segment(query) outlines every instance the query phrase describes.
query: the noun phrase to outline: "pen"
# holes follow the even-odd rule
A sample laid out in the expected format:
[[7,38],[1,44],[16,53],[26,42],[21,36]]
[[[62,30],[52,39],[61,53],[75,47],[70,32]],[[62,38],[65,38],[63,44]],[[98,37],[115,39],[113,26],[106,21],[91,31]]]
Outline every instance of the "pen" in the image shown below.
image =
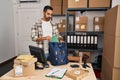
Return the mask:
[[55,70],[57,71],[52,72],[52,74],[54,74],[60,70]]

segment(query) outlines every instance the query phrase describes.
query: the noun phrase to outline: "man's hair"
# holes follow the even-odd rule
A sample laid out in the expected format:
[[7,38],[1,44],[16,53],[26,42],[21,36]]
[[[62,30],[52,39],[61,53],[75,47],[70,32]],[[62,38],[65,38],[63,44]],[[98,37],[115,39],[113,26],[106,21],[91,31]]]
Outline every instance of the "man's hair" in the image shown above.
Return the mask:
[[52,7],[47,5],[47,6],[44,7],[43,11],[46,12],[48,10],[53,10],[53,8]]

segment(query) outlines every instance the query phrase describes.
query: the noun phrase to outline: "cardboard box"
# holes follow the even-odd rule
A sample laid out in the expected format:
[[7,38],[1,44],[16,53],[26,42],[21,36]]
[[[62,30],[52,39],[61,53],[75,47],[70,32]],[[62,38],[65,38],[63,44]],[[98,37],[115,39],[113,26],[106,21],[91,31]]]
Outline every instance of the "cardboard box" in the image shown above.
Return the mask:
[[[14,75],[17,76],[31,76],[35,74],[35,64],[34,64],[37,60],[37,58],[33,58],[28,55],[23,55],[19,57],[19,55],[14,61]],[[26,58],[27,57],[29,58]]]
[[93,30],[96,31],[105,31],[103,30],[104,28],[104,17],[102,17],[96,16],[95,18],[94,16],[93,23],[93,27],[94,25]]
[[[66,10],[68,7],[68,1],[70,0],[63,0],[62,7],[62,14],[66,14]],[[75,14],[75,12],[74,11],[70,11],[69,14]]]
[[66,25],[65,24],[61,24],[60,22],[59,26],[60,26],[58,29],[59,32],[65,32],[66,28]]
[[70,71],[67,71],[66,76],[67,76],[73,80],[81,80],[85,77],[88,76],[89,71],[88,70],[78,69],[74,69]]
[[79,62],[80,61],[80,57],[78,56],[68,56],[68,60],[70,61],[74,61]]
[[62,6],[63,4],[62,13],[62,14],[66,14],[66,10],[68,7],[68,0],[63,0]]
[[77,16],[75,19],[75,31],[87,31],[87,29],[88,17],[84,16]]
[[[66,10],[68,7],[68,0],[50,0],[50,5],[53,7],[54,13],[52,14],[59,15],[57,14],[61,15],[65,15],[66,14]],[[74,14],[75,12],[74,11],[70,11],[70,14]]]
[[108,58],[102,57],[102,69],[101,76],[102,80],[119,80],[120,78],[119,74],[120,76],[120,68],[116,68],[112,67],[107,59]]
[[110,5],[110,1],[112,0],[89,0],[89,8],[97,8],[108,7],[109,9]]
[[117,37],[108,35],[104,35],[104,44],[103,48],[104,48],[103,52],[103,56],[107,59],[112,66],[116,68],[120,68],[120,37]]
[[[72,57],[71,56],[67,59],[74,59],[75,58],[75,61],[79,60],[80,62],[80,57],[82,57],[85,53],[89,58],[87,60],[88,63],[90,63],[90,52],[77,52],[79,53],[75,52],[74,56],[75,54],[75,57]],[[76,59],[76,57],[77,57],[77,58]]]
[[[66,20],[64,19],[62,19],[59,25],[58,30],[60,32],[65,32],[66,30]],[[69,24],[68,29],[68,31],[71,31],[71,24]]]
[[[62,12],[62,14],[66,14],[66,10],[68,7],[68,5],[63,5]],[[75,14],[75,12],[74,11],[70,11],[69,14]],[[65,1],[66,0],[64,0],[64,1]],[[64,3],[63,2],[63,4],[64,4]]]
[[101,24],[99,25],[104,24],[104,17],[101,17],[98,16],[94,17],[94,19],[93,24],[96,25]]
[[14,64],[22,65],[26,66],[30,65],[38,60],[36,59],[38,58],[33,58],[30,60],[22,60],[16,59],[14,60]]
[[62,0],[50,0],[50,5],[53,6],[61,6]]
[[110,35],[113,36],[119,36],[120,38],[120,5],[117,6],[108,10],[105,14],[105,18],[104,27],[105,25],[104,30],[104,34]]
[[87,8],[87,0],[68,0],[68,8]]
[[66,9],[69,7],[67,5],[63,5],[62,14],[66,14]]
[[[14,64],[14,74],[16,77],[25,76],[31,76],[35,75],[35,66],[33,62],[32,64],[31,64],[27,66],[22,65]],[[17,67],[22,66],[21,70],[22,68],[21,75],[19,71],[21,69]]]
[[104,25],[95,24],[97,25],[95,25],[94,23],[94,26],[93,30],[96,31],[104,31]]
[[62,1],[63,0],[50,0],[50,4],[53,8],[54,12],[53,14],[56,15],[57,14],[61,14]]
[[75,20],[75,24],[79,23],[78,24],[80,23],[81,24],[87,24],[88,22],[88,17],[86,16],[77,16]]
[[54,11],[53,13],[54,15],[61,14],[62,14],[61,11],[61,7],[59,6],[52,6]]

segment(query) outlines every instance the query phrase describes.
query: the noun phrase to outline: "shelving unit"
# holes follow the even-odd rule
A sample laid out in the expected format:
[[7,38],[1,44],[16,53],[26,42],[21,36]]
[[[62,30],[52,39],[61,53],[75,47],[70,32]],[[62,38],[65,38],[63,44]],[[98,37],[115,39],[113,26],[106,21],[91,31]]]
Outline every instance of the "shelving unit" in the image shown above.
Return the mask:
[[[74,21],[73,19],[73,27],[72,31],[68,31],[69,17],[69,12],[72,11],[80,11],[82,13],[86,11],[105,11],[109,9],[110,8],[67,8],[66,15],[66,34],[64,35],[66,35],[65,39],[66,39],[65,41],[67,42],[67,36],[67,35],[71,34],[78,35],[84,34],[82,35],[97,35],[99,38],[99,35],[103,35],[103,32],[102,31],[98,32],[94,31],[75,31],[74,26],[75,28],[75,14],[73,17]],[[90,49],[79,49],[77,50],[84,51],[88,51],[92,52],[96,51],[94,52],[99,51],[103,51],[101,50],[103,49],[99,48],[95,50],[93,49],[94,50]],[[68,49],[69,49],[69,48],[68,47]]]
[[[67,44],[67,50],[73,50],[71,51],[77,50],[81,52],[87,52],[98,53],[102,53],[103,51],[103,47],[99,47],[98,45],[102,43],[98,42],[100,41],[98,40],[97,41],[97,48],[95,49],[90,48],[92,49],[86,49],[88,48],[84,49],[78,48],[80,46],[77,46],[77,49],[76,47],[70,48],[68,44],[68,36],[71,35],[79,35],[77,36],[81,35],[79,36],[84,35],[97,35],[98,38],[96,39],[101,39],[99,38],[102,37],[102,42],[103,40],[103,36],[104,32],[102,31],[97,32],[99,31],[75,31],[75,27],[74,29],[75,25],[75,17],[77,16],[73,15],[73,24],[72,31],[68,31],[69,17],[69,12],[72,11],[79,11],[81,14],[86,11],[106,11],[110,8],[67,8],[66,15],[66,31],[65,36],[66,34],[65,39],[66,43],[67,41],[66,46]],[[98,64],[93,63],[94,65],[93,66],[95,67],[92,67],[98,70],[100,70],[100,68],[95,66],[98,66]],[[78,45],[78,44],[74,44],[74,45]],[[77,41],[75,42],[77,43]],[[68,54],[69,56],[69,53]]]

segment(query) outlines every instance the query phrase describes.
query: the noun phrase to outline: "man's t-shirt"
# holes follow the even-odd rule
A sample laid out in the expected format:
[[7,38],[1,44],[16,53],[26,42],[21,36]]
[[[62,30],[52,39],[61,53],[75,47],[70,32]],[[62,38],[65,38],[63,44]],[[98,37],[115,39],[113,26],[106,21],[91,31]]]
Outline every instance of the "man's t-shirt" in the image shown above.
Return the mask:
[[[51,21],[43,21],[42,19],[42,27],[43,37],[50,36],[52,37],[52,26],[50,22]],[[47,40],[42,41],[44,42],[44,46],[43,44],[44,48],[44,52],[47,53],[48,53],[48,45],[49,41]]]

